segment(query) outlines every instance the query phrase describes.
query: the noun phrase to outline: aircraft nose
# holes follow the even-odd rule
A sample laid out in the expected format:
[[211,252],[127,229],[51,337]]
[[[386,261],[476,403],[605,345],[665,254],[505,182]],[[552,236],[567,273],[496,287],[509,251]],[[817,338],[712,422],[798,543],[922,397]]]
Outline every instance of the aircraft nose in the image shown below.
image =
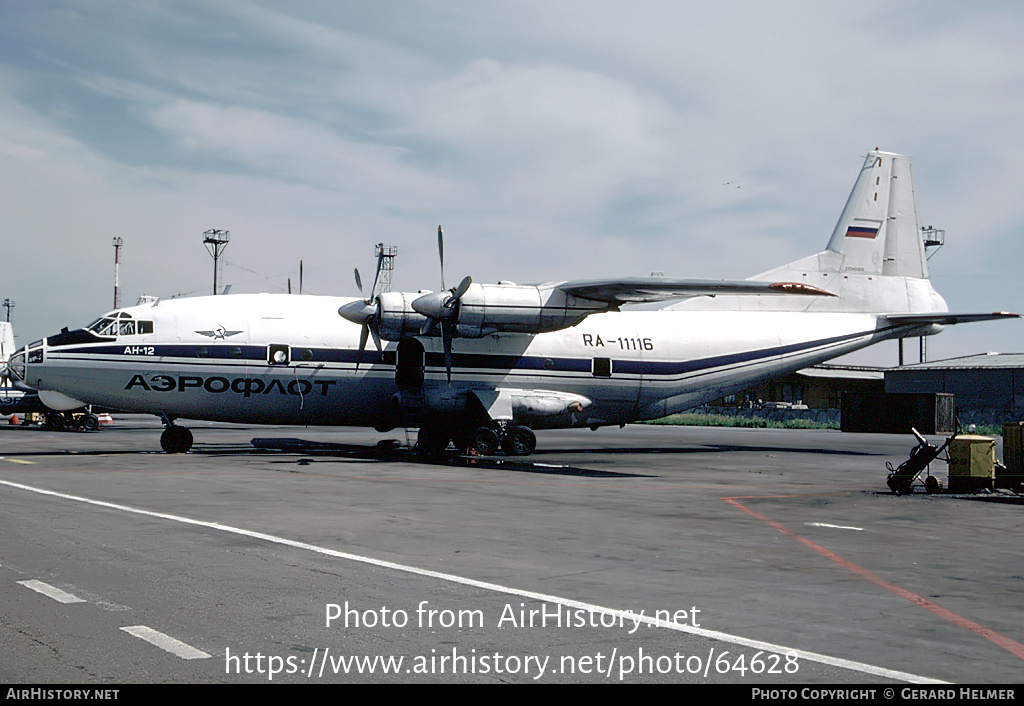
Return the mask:
[[22,348],[11,355],[6,365],[5,376],[9,378],[14,382],[23,382],[26,378],[27,371],[26,366],[26,349]]
[[27,346],[23,347],[12,353],[5,367],[0,364],[0,374],[3,378],[5,383],[12,384],[16,387],[26,390],[35,390],[29,382],[31,372],[29,367],[34,364],[43,362],[42,340]]

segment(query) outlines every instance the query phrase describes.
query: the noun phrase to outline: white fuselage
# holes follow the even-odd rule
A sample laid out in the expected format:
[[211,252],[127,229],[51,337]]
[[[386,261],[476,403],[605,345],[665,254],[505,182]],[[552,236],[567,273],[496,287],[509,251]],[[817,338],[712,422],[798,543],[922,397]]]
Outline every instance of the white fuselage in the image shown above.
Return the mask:
[[120,310],[131,321],[153,323],[128,327],[124,334],[112,326],[99,338],[79,332],[54,336],[24,349],[24,382],[37,389],[58,391],[75,400],[118,409],[192,419],[259,423],[390,427],[398,425],[396,398],[408,391],[410,370],[428,413],[459,414],[471,393],[513,392],[512,417],[536,429],[615,424],[664,416],[748,388],[757,382],[805,367],[889,338],[933,332],[890,326],[874,314],[743,311],[628,311],[591,315],[576,326],[544,334],[496,334],[476,339],[455,338],[449,385],[440,337],[414,336],[411,348],[386,341],[382,355],[372,347],[359,351],[360,327],[337,316],[338,308],[352,298],[282,295],[237,295],[163,301]]

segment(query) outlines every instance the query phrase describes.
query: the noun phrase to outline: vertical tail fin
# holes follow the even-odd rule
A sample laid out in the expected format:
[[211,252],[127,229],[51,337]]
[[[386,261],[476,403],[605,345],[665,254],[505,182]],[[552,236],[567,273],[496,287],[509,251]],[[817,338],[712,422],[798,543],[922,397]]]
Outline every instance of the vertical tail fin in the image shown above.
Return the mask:
[[916,199],[910,158],[888,152],[874,151],[869,153],[852,192],[828,244],[827,249],[842,255],[839,271],[927,279],[928,272],[923,243],[918,229]]
[[945,302],[933,289],[929,280],[923,241],[918,228],[916,201],[910,157],[876,150],[868,154],[840,218],[824,251],[754,276],[751,280],[803,282],[822,288],[838,296],[814,298],[719,297],[711,301],[704,299],[682,302],[667,308],[880,313],[878,314],[943,312],[947,310]]

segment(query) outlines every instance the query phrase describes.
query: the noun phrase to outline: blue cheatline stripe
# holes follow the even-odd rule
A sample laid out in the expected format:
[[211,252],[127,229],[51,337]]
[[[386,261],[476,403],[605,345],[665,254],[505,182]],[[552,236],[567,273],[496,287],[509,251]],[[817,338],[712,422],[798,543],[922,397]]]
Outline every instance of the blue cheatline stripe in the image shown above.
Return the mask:
[[[134,355],[123,351],[132,346],[92,346],[61,350],[53,359],[80,360],[94,360],[100,356],[117,356],[108,362],[123,362],[129,360],[135,365],[159,367],[174,363],[194,365],[222,365],[226,362],[237,361],[240,367],[256,362],[267,366],[267,346],[210,346],[183,344],[154,346],[154,355]],[[868,336],[887,333],[901,327],[895,325],[822,339],[685,361],[658,361],[630,359],[612,359],[614,374],[668,377],[737,365],[830,346]],[[547,356],[525,356],[501,354],[452,352],[452,367],[464,371],[528,372],[590,374],[592,357],[580,358],[559,358]],[[375,351],[347,349],[292,347],[292,364],[287,369],[306,364],[327,363],[395,367],[397,356],[394,350],[384,350],[383,357]],[[445,369],[444,353],[426,352],[423,359],[427,368]],[[310,351],[309,359],[301,359],[301,351]],[[204,348],[206,355],[197,355]]]

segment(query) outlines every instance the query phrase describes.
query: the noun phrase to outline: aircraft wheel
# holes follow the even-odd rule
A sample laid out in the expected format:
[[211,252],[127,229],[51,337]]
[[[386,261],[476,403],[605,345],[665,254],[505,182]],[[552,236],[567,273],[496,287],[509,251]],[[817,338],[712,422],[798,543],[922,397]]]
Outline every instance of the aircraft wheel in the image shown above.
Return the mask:
[[88,414],[82,418],[82,428],[87,431],[94,431],[100,428],[100,424],[99,419],[96,415]]
[[60,431],[64,429],[65,425],[65,418],[60,412],[49,412],[45,418],[45,428],[52,431]]
[[497,433],[492,429],[488,427],[479,427],[474,433],[471,440],[471,446],[480,456],[493,456],[497,451],[499,447],[499,439]]
[[510,428],[504,440],[502,445],[504,449],[509,455],[520,456],[528,456],[533,453],[536,447],[536,437],[532,430],[525,426],[517,425]]
[[166,453],[170,454],[187,453],[193,445],[193,436],[188,428],[177,426],[170,426],[165,429],[161,436],[161,446]]

